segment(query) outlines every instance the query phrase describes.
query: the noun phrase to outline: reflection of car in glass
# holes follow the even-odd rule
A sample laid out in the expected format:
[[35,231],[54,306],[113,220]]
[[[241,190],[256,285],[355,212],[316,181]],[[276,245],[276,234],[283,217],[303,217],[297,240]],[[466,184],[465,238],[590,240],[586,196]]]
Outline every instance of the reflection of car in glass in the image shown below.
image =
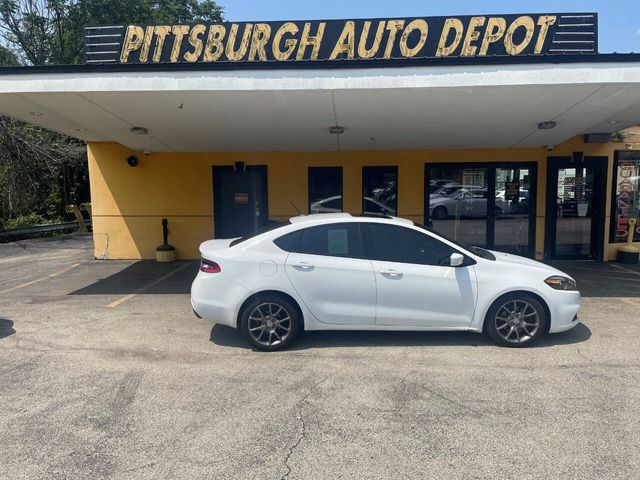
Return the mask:
[[437,190],[446,185],[456,183],[451,180],[433,179],[430,180],[429,189],[429,193],[431,194],[436,192]]
[[[313,203],[310,207],[310,214],[323,213],[337,213],[342,211],[342,196],[333,196]],[[364,213],[391,215],[391,216],[395,215],[395,210],[390,206],[381,201],[368,197],[364,197]]]
[[430,193],[430,198],[441,196],[448,196],[454,193],[463,188],[474,188],[473,186],[469,186],[456,183],[450,183],[439,186],[434,192]]
[[520,189],[518,199],[506,200],[505,199],[506,192],[505,189],[501,189],[496,192],[496,199],[500,199],[503,205],[503,211],[510,213],[525,214],[529,212],[529,191],[524,189]]
[[[441,220],[450,216],[475,217],[487,216],[487,189],[460,188],[448,195],[430,196],[429,207],[429,212],[431,217],[436,220]],[[499,198],[495,198],[495,217],[500,218],[503,213],[503,200]]]
[[574,280],[555,268],[527,258],[458,244],[408,220],[396,218],[353,217],[349,213],[301,216],[235,240],[210,240],[199,245],[202,258],[199,272],[191,287],[191,303],[198,317],[240,330],[253,347],[264,350],[276,350],[288,347],[302,330],[447,330],[485,332],[500,345],[515,347],[530,345],[546,334],[569,330],[577,325],[580,296]]
[[334,196],[314,202],[310,206],[310,213],[314,214],[317,213],[332,213],[341,212],[343,208],[342,196]]
[[392,203],[395,201],[397,193],[397,183],[394,179],[386,183],[382,188],[377,188],[372,191],[373,198],[380,201],[388,203]]

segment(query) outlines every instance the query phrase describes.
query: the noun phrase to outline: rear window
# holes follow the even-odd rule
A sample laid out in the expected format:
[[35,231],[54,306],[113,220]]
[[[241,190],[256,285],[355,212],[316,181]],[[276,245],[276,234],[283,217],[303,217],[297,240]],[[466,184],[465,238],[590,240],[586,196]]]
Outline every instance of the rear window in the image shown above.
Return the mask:
[[362,258],[362,250],[358,225],[354,223],[346,223],[341,223],[315,226],[296,231],[278,238],[273,241],[280,248],[284,251],[313,255],[355,258]]
[[267,225],[252,232],[231,242],[229,247],[232,247],[260,235],[277,229],[290,224],[290,220],[285,222],[272,222]]

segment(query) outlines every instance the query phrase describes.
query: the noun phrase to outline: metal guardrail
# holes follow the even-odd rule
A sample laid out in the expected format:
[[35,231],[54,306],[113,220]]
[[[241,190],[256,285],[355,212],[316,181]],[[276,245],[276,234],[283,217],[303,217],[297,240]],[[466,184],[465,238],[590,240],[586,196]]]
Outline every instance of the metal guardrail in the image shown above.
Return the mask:
[[[0,231],[0,242],[3,242],[19,240],[30,238],[39,234],[72,232],[76,230],[80,230],[80,225],[75,221],[73,222],[66,222],[57,224],[41,225],[30,227]],[[91,226],[91,220],[86,219],[84,223],[88,226]]]

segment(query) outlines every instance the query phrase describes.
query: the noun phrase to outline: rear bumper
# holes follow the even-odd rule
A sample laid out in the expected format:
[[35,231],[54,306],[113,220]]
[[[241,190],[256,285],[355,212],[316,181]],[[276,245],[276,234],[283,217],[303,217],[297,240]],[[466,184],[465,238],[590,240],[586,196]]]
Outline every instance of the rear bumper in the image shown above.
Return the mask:
[[191,305],[195,315],[202,319],[236,328],[236,321],[238,310],[244,299],[250,295],[250,291],[236,282],[232,282],[218,274],[200,274],[200,272],[192,284],[191,291]]

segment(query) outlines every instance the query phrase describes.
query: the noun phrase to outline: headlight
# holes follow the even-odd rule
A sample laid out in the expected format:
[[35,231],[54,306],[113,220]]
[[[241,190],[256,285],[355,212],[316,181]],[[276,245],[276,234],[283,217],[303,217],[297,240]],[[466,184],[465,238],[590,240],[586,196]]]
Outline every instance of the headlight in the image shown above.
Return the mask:
[[544,280],[546,284],[557,290],[577,290],[577,286],[575,281],[567,277],[561,276],[552,276]]

